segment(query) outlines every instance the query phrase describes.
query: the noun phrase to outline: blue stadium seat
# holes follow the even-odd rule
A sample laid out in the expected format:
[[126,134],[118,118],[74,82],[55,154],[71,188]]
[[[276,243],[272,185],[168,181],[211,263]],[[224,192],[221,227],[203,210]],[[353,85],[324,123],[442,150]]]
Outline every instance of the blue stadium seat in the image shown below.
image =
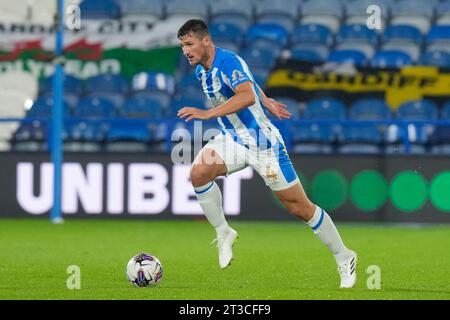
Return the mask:
[[168,95],[167,94],[163,92],[153,91],[141,91],[132,95],[132,97],[141,98],[147,98],[158,101],[158,103],[163,111],[163,113],[165,113],[169,107],[170,104],[172,99],[172,96]]
[[346,125],[341,128],[339,136],[339,143],[338,152],[345,154],[379,154],[382,150],[383,136],[379,129],[376,125]]
[[450,25],[450,0],[443,0],[442,2],[438,3],[435,9],[436,9],[436,24],[439,25]]
[[392,3],[391,11],[392,15],[390,23],[392,25],[410,25],[418,28],[422,32],[420,33],[425,33],[429,30],[434,13],[434,8],[430,1],[426,0],[400,0]]
[[105,99],[94,97],[86,97],[81,99],[74,111],[74,116],[78,117],[97,118],[110,118],[116,116],[116,111],[114,105],[109,101]]
[[65,123],[64,130],[65,131],[64,138],[65,142],[86,142],[101,143],[104,139],[105,133],[103,125],[98,123],[91,123],[84,121],[69,121]]
[[[303,124],[295,127],[293,134],[294,151],[298,152],[329,153],[333,151],[333,147],[331,144],[335,139],[335,135],[340,125],[324,124]],[[320,98],[318,99],[310,100],[307,104],[305,111],[302,113],[301,118],[308,120],[341,120],[345,119],[346,115],[345,105],[339,100],[332,98]]]
[[443,105],[441,113],[441,118],[445,120],[450,120],[450,100]]
[[[436,105],[432,102],[428,100],[419,100],[415,101],[411,101],[403,104],[398,108],[396,115],[397,119],[414,121],[417,120],[436,120],[438,117],[438,110]],[[413,153],[424,153],[426,149],[425,145],[429,143],[431,133],[435,130],[435,126],[426,124],[408,124],[408,139],[415,148],[413,149]],[[399,138],[401,138],[405,133],[400,131]]]
[[47,124],[43,122],[38,121],[34,121],[31,123],[25,123],[21,124],[17,130],[13,134],[10,141],[13,150],[18,151],[48,151],[48,143],[47,143],[49,132],[49,128]]
[[318,0],[310,0],[305,2],[300,5],[301,17],[302,24],[307,24],[312,23],[319,24],[323,25],[327,27],[333,32],[337,32],[340,24],[340,22],[343,17],[344,12],[342,4],[338,1]]
[[136,16],[140,16],[153,17],[157,19],[162,19],[164,16],[164,1],[162,0],[117,0],[119,5],[122,19],[125,18],[135,18]]
[[183,54],[181,50],[180,50],[179,54],[178,54],[176,66],[176,72],[175,74],[178,78],[181,75],[194,73],[195,71],[195,67],[190,65],[189,61],[188,60]]
[[292,118],[290,118],[294,120],[300,118],[300,107],[298,102],[294,99],[287,97],[274,97],[275,100],[286,105],[286,110],[287,110],[292,114]]
[[407,102],[401,105],[398,109],[396,115],[397,119],[410,120],[436,120],[438,117],[438,110],[436,105],[432,101],[426,100],[417,100],[413,101]]
[[385,30],[382,36],[382,42],[385,43],[393,41],[397,41],[402,43],[406,42],[410,42],[418,44],[422,43],[422,34],[418,28],[410,25],[396,25],[392,26],[388,26]]
[[427,52],[422,54],[419,61],[419,64],[426,65],[431,65],[440,67],[445,68],[450,68],[450,53],[439,51],[435,51],[431,52]]
[[320,25],[316,24],[307,24],[301,25],[296,27],[292,32],[290,41],[292,45],[299,44],[320,44],[330,46],[333,41],[333,35],[331,31],[325,26]]
[[235,25],[230,23],[222,22],[213,22],[209,24],[208,28],[216,44],[221,41],[225,41],[234,43],[239,47],[243,41],[243,33],[241,29]]
[[330,153],[334,151],[333,144],[335,140],[335,133],[332,126],[325,126],[317,124],[305,124],[301,123],[294,126],[290,126],[293,148],[292,148],[295,153],[315,153],[313,154]]
[[276,60],[277,56],[274,56],[274,52],[272,50],[257,48],[248,47],[243,49],[238,55],[249,65],[251,69],[254,67],[258,67],[271,68]]
[[218,47],[234,52],[238,52],[239,51],[241,47],[233,41],[232,41],[221,39],[217,40],[214,40],[214,44]]
[[375,31],[371,29],[367,28],[366,24],[352,24],[348,25],[342,25],[336,37],[336,43],[350,42],[349,41],[361,43],[367,43],[375,46],[377,43],[377,35]]
[[322,56],[317,53],[317,51],[306,49],[297,48],[290,51],[291,55],[291,58],[301,60],[313,62],[318,62],[323,61],[323,60]]
[[203,92],[201,88],[201,83],[198,79],[194,73],[189,73],[181,76],[176,82],[176,91],[179,92],[187,92],[200,91],[202,94]]
[[351,107],[349,113],[349,118],[355,120],[390,120],[392,116],[391,110],[388,106],[383,99],[370,98],[368,99],[364,99],[356,101]]
[[116,74],[101,74],[87,79],[85,83],[85,90],[88,94],[94,92],[112,93],[110,92],[119,93],[124,95],[128,94],[129,88],[129,84],[127,80],[123,76]]
[[164,92],[170,95],[174,93],[175,89],[175,81],[172,75],[159,72],[142,72],[135,75],[132,79],[132,88],[133,92],[146,90],[158,91]]
[[328,61],[340,63],[349,63],[349,62],[355,65],[356,66],[364,66],[366,63],[366,57],[364,53],[360,51],[356,50],[351,50],[343,49],[341,50],[336,50],[331,52],[328,58]]
[[278,25],[261,23],[262,24],[256,24],[252,26],[248,30],[245,35],[245,39],[246,45],[254,47],[256,41],[261,40],[265,41],[270,45],[274,46],[275,45],[281,48],[285,47],[288,42],[288,31],[282,27]]
[[[37,99],[34,102],[31,108],[27,113],[27,117],[52,117],[53,102],[53,98],[50,96],[42,96]],[[64,116],[70,116],[71,112],[70,108],[66,105],[62,108],[64,108]]]
[[[66,93],[70,93],[76,95],[82,95],[83,91],[83,81],[75,77],[69,75],[65,75],[64,78],[64,92]],[[40,82],[39,87],[39,91],[40,95],[45,95],[53,92],[53,76],[44,79]]]
[[104,0],[100,1],[92,0],[85,0],[80,3],[81,20],[85,20],[84,19],[88,20],[95,19],[118,19],[120,15],[120,11],[119,7],[115,1],[111,0]]
[[151,118],[158,119],[162,117],[163,110],[164,110],[157,99],[153,99],[148,97],[132,97],[126,101],[122,110],[122,114],[126,117],[133,118]]
[[175,118],[179,110],[184,107],[194,107],[206,109],[206,98],[202,99],[199,99],[191,97],[175,96],[170,105],[166,113],[166,116],[169,117]]
[[299,3],[296,1],[281,1],[264,0],[260,1],[255,1],[255,9],[256,21],[259,23],[269,23],[279,25],[290,31],[294,28],[298,15]]
[[189,17],[194,18],[201,18],[205,20],[208,18],[209,6],[207,3],[202,0],[191,0],[188,2],[184,0],[172,0],[170,1],[166,1],[166,11],[167,17],[180,16],[187,18]]
[[104,92],[100,91],[98,92],[93,92],[85,96],[86,97],[95,98],[99,98],[111,102],[116,110],[120,110],[122,107],[125,100],[125,95],[122,94],[118,92]]
[[429,140],[431,145],[431,152],[434,154],[440,154],[449,155],[450,153],[450,127],[448,126],[437,126],[433,132],[434,133],[430,134]]
[[[450,155],[450,126],[437,126],[434,131],[429,137],[431,145],[432,152],[440,154]],[[441,120],[446,120],[450,122],[450,99],[442,106],[441,115]]]
[[319,99],[310,100],[307,105],[305,110],[301,117],[305,119],[316,120],[320,119],[327,120],[342,120],[346,118],[346,108],[344,104],[339,100],[332,98],[317,98]]
[[299,56],[303,56],[310,59],[314,59],[314,57],[319,58],[321,62],[327,59],[329,55],[329,50],[328,46],[320,44],[308,44],[304,43],[306,44],[301,44],[293,45],[291,48],[291,54],[293,55],[295,54]]
[[38,121],[34,121],[31,123],[23,123],[16,131],[13,136],[13,142],[39,141],[44,141],[47,139],[48,131],[48,126],[43,122]]
[[146,143],[150,142],[151,138],[151,133],[147,126],[146,121],[138,122],[134,121],[130,122],[117,123],[109,127],[106,134],[106,139],[108,142],[113,141],[138,141]]
[[383,50],[376,53],[372,59],[370,63],[372,67],[385,68],[400,68],[406,65],[412,64],[412,60],[410,56],[403,52],[392,50]]
[[428,44],[440,41],[450,42],[450,25],[434,25],[436,26],[432,26],[426,37]]
[[252,68],[252,70],[251,71],[254,77],[255,82],[262,88],[263,88],[269,76],[269,72],[268,68]]
[[251,1],[231,0],[222,0],[220,1],[216,1],[211,7],[211,22],[217,23],[220,22],[224,22],[235,25],[237,27],[243,32],[248,29],[253,20],[253,6]]
[[381,47],[381,51],[391,51],[400,52],[407,55],[411,61],[411,63],[413,63],[417,62],[420,56],[421,50],[421,46],[417,44],[409,42],[403,43],[395,41],[391,41],[393,42],[388,42],[382,45]]
[[[78,103],[80,99],[80,96],[72,94],[73,93],[64,93],[63,99],[64,109],[65,115],[68,116],[70,115]],[[39,95],[37,99],[35,100],[41,100],[49,99],[49,103],[53,106],[53,93],[47,93],[43,95]]]

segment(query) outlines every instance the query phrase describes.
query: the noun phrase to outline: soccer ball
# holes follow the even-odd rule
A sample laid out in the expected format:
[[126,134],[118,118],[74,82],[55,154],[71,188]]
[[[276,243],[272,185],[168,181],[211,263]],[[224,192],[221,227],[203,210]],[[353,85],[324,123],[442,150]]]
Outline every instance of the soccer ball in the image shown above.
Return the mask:
[[161,280],[163,273],[162,265],[158,258],[149,254],[145,253],[140,254],[136,255],[130,259],[127,265],[126,272],[128,280],[134,285],[140,287],[146,287],[153,286],[159,283]]

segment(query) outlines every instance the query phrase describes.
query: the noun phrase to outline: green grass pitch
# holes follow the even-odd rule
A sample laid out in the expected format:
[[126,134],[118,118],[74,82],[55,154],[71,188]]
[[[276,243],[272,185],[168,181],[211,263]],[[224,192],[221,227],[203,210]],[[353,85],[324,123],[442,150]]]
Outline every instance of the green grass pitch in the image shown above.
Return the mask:
[[[62,225],[53,225],[45,219],[0,219],[0,299],[229,299],[287,300],[308,299],[450,299],[450,226],[403,227],[382,225],[338,224],[341,235],[348,246],[358,252],[357,285],[352,289],[339,289],[339,278],[333,257],[308,227],[300,222],[229,222],[241,234],[234,248],[234,259],[229,268],[222,270],[218,267],[217,248],[209,243],[214,237],[214,231],[206,221],[88,220],[68,220]],[[135,288],[126,280],[125,265],[133,255],[142,252],[152,253],[162,261],[164,272],[163,281],[154,288]],[[70,275],[66,272],[68,265],[79,265],[81,272],[81,290],[69,290],[65,284]],[[367,279],[372,275],[365,271],[371,265],[378,265],[381,271],[381,288],[369,290],[367,286]]]

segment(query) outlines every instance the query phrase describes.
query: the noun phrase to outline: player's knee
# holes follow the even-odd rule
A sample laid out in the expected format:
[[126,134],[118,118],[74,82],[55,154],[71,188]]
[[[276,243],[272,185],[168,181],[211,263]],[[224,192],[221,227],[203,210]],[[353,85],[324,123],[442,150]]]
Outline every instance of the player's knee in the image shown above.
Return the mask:
[[208,171],[204,166],[200,165],[193,165],[191,168],[190,174],[190,178],[193,186],[195,187],[199,187],[203,186],[213,179],[212,178],[209,173]]

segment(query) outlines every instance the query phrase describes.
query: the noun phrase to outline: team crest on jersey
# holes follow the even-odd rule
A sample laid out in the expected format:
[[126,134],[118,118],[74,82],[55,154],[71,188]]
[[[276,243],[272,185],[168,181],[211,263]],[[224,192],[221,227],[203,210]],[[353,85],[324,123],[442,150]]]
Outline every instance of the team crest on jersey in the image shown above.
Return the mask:
[[244,78],[244,77],[243,73],[238,70],[234,70],[232,73],[232,81],[233,83],[240,80]]
[[266,168],[266,176],[272,183],[277,181],[278,179],[277,174],[272,168],[269,164]]

